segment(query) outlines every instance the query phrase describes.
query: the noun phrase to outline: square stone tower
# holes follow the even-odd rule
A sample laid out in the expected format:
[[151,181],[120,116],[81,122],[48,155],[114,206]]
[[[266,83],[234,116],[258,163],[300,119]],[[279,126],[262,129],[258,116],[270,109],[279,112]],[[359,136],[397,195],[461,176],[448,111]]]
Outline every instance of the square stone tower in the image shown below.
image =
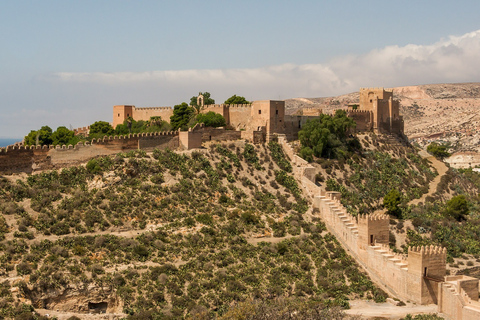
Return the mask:
[[131,105],[115,105],[113,108],[113,121],[112,125],[114,129],[115,129],[118,124],[123,124],[124,121],[129,117],[133,117],[134,115],[135,106]]
[[419,247],[410,247],[408,251],[408,272],[409,274],[407,286],[409,287],[409,291],[418,294],[417,300],[424,304],[438,303],[438,283],[443,282],[446,274],[446,248],[442,248],[437,246],[423,246]]
[[373,112],[373,130],[376,132],[386,132],[403,134],[404,127],[403,118],[400,114],[400,106],[399,101],[393,99],[393,91],[387,91],[383,88],[360,88],[360,97],[359,110],[369,111]]
[[267,100],[263,100],[261,101],[254,101],[251,108],[251,125],[250,129],[255,130],[259,128],[264,127],[267,140],[268,141],[271,135],[275,133],[279,133],[281,134],[285,133],[285,101]]
[[358,215],[358,233],[359,237],[358,244],[360,250],[366,250],[368,246],[373,246],[377,244],[389,245],[389,216],[385,214],[374,214],[370,215]]

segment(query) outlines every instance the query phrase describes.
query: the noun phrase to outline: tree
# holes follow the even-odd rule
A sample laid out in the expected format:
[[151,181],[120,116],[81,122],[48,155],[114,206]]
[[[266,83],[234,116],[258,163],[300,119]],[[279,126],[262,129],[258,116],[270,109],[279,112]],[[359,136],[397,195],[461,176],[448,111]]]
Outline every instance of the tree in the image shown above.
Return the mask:
[[110,123],[103,121],[96,121],[95,123],[90,126],[90,136],[94,137],[96,136],[98,137],[107,135],[111,135],[115,132],[113,128],[110,124]]
[[466,217],[469,213],[468,202],[465,196],[463,195],[457,195],[450,199],[446,204],[445,213],[446,215],[451,217],[458,221],[461,221],[466,219]]
[[152,116],[145,126],[147,126],[146,131],[149,132],[168,131],[170,131],[172,127],[171,126],[168,122],[163,120],[160,116]]
[[197,117],[197,123],[203,123],[207,127],[222,127],[226,125],[226,121],[224,117],[221,114],[211,111],[205,114],[198,114]]
[[398,218],[401,218],[401,211],[399,207],[399,205],[401,202],[401,193],[396,189],[391,189],[385,196],[383,200],[383,205],[387,210],[388,213]]
[[437,158],[444,159],[442,158],[448,157],[451,155],[449,154],[451,153],[447,152],[448,146],[444,145],[441,145],[435,142],[432,142],[427,148],[427,152],[428,152]]
[[24,137],[24,144],[27,145],[36,145],[37,131],[32,129],[28,135]]
[[64,145],[73,144],[74,132],[70,130],[64,126],[61,126],[57,128],[57,129],[51,136],[54,145]]
[[356,124],[354,120],[348,117],[344,110],[337,110],[333,117],[322,113],[319,118],[307,121],[306,123],[299,132],[299,139],[303,148],[310,148],[311,150],[306,149],[300,153],[310,159],[312,154],[317,157],[321,157],[336,158],[358,147],[358,143],[355,143],[356,138],[349,138],[348,134],[351,128],[355,128]]
[[52,139],[52,129],[48,126],[42,126],[40,130],[35,131],[33,130],[25,137],[24,141],[26,145],[48,145],[52,144],[53,140]]
[[188,124],[194,113],[194,109],[191,107],[189,107],[187,103],[183,102],[183,103],[174,106],[173,114],[170,118],[170,126],[171,124],[173,130],[177,130],[180,128],[185,129]]
[[162,120],[160,116],[154,116],[146,121],[142,120],[136,121],[131,117],[127,118],[122,124],[118,124],[115,129],[115,134],[120,135],[125,135],[131,133],[158,132],[161,131],[168,131],[172,129],[169,123],[163,120]]
[[163,122],[164,122],[160,116],[152,116],[148,122],[147,126],[151,127],[152,126],[158,126],[158,127],[162,126]]
[[196,114],[200,114],[204,107],[203,106],[215,104],[215,100],[210,97],[211,96],[209,92],[203,92],[205,93],[199,92],[200,93],[197,95],[202,95],[203,97],[203,103],[202,105],[198,105],[197,100],[198,96],[193,96],[190,100],[190,107],[191,105],[194,109]]
[[250,104],[252,103],[248,101],[244,98],[246,97],[241,96],[233,95],[224,102],[224,104]]

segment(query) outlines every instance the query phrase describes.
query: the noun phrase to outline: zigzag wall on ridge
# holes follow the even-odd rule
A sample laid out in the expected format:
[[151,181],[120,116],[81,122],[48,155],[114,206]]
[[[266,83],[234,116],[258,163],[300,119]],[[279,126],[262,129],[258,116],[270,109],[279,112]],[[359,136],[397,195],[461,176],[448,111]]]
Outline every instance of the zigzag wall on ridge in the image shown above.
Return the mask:
[[[327,192],[315,184],[312,178],[311,167],[304,159],[299,160],[291,147],[287,142],[286,138],[280,135],[278,140],[287,155],[292,161],[294,175],[300,181],[302,186],[312,198],[314,208],[319,209],[320,215],[329,230],[343,246],[369,274],[374,281],[392,295],[404,300],[424,304],[436,303],[438,299],[438,280],[443,279],[446,273],[446,248],[428,247],[410,248],[408,257],[394,253],[389,247],[389,216],[384,214],[362,215],[355,217],[349,214],[340,201],[340,192]],[[298,173],[303,175],[299,178]]]

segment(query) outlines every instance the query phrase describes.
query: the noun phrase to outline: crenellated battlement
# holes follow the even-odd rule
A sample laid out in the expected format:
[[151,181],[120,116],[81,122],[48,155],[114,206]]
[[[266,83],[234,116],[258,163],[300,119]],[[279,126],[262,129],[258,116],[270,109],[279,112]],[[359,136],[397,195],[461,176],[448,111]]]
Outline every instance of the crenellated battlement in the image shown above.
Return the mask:
[[157,148],[167,148],[176,149],[179,144],[179,131],[169,131],[167,132],[158,132],[131,134],[118,136],[110,136],[94,139],[90,142],[80,142],[75,145],[11,146],[4,148],[0,148],[0,173],[4,173],[25,172],[30,173],[37,170],[41,170],[64,167],[85,162],[94,157],[110,155],[131,150],[141,149],[146,150]]
[[81,127],[73,129],[74,135],[78,135],[82,134],[83,135],[87,135],[89,133],[90,127],[91,126],[87,126],[85,127]]
[[431,246],[419,246],[409,247],[408,249],[408,253],[418,253],[422,255],[423,256],[431,256],[435,255],[444,256],[446,257],[447,250],[443,247],[430,245]]
[[227,106],[229,106],[229,108],[251,108],[252,106],[252,104],[231,104]]
[[83,142],[79,142],[75,145],[40,145],[22,146],[14,145],[0,148],[0,153],[5,153],[13,151],[19,151],[42,150],[50,150],[54,149],[56,150],[75,149],[78,147],[90,146],[98,144],[102,144],[114,141],[123,140],[137,140],[140,138],[152,138],[164,136],[177,136],[179,131],[159,131],[161,132],[141,133],[137,133],[124,135],[106,136],[102,138],[93,138],[91,142],[87,141]]
[[174,109],[170,106],[154,107],[137,107],[133,106],[133,109],[136,110],[141,111],[145,110],[158,111],[172,110]]
[[359,214],[358,216],[358,220],[365,221],[379,221],[384,220],[389,221],[389,216],[383,213],[376,213],[372,214]]
[[349,108],[346,111],[349,113],[356,113],[363,114],[372,113],[372,111],[370,110],[363,110],[355,109],[357,110]]
[[247,108],[251,108],[252,106],[252,104],[213,104],[209,105],[206,105],[204,106],[204,110],[208,110],[210,108]]

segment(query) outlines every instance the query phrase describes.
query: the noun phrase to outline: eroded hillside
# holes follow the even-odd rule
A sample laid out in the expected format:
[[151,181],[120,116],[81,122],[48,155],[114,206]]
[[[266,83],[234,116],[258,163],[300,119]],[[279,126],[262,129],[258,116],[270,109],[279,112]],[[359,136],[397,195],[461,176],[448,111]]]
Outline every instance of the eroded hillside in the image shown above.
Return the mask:
[[348,299],[360,297],[383,301],[385,297],[357,267],[317,217],[291,174],[291,166],[276,143],[256,146],[239,142],[234,144],[212,145],[206,150],[183,153],[156,150],[152,155],[139,151],[91,160],[87,165],[31,175],[0,177],[0,208],[3,213],[0,229],[2,236],[0,260],[0,314],[7,318],[31,309],[22,303],[32,304],[36,308],[74,312],[105,311],[135,318],[157,315],[167,318],[191,317],[208,319],[227,312],[232,302],[253,299],[261,301],[278,297],[291,297],[316,303],[325,308],[335,305],[348,306]]

